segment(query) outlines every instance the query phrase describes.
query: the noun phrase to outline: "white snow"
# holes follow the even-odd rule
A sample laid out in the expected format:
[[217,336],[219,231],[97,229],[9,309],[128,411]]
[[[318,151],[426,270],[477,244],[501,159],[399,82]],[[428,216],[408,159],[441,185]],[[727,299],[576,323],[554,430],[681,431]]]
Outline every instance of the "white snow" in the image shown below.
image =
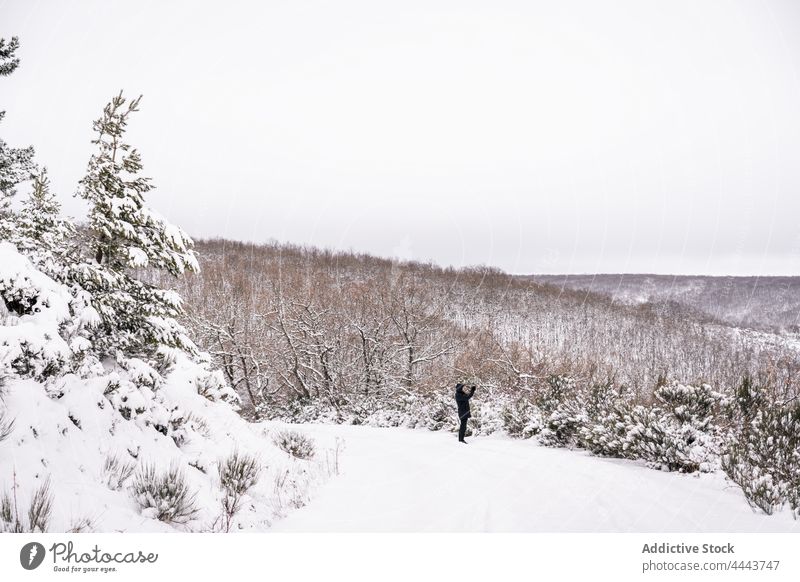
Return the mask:
[[500,436],[472,438],[467,446],[459,444],[452,433],[408,429],[326,425],[296,425],[297,429],[326,443],[338,436],[346,440],[341,457],[342,475],[329,481],[310,503],[274,525],[271,531],[338,532],[695,532],[800,532],[800,521],[794,521],[787,510],[769,517],[751,510],[739,489],[729,483],[721,473],[688,475],[656,471],[636,462],[595,457],[585,452],[541,447],[531,440],[514,440]]
[[[501,435],[474,438],[468,446],[459,444],[452,433],[396,428],[312,424],[246,423],[227,402],[234,396],[220,372],[211,370],[206,359],[193,361],[179,351],[163,352],[162,364],[170,369],[163,380],[150,363],[131,357],[81,368],[86,375],[43,372],[91,346],[75,330],[98,315],[82,298],[40,272],[11,245],[0,243],[0,288],[9,302],[25,308],[0,309],[0,408],[6,423],[13,419],[13,431],[0,444],[0,495],[9,494],[24,514],[34,489],[50,481],[55,505],[49,531],[68,531],[87,518],[95,531],[218,531],[222,497],[219,465],[234,452],[253,455],[262,469],[259,481],[245,496],[241,513],[234,519],[234,531],[461,531],[770,532],[800,532],[800,524],[786,510],[770,517],[751,510],[738,487],[729,484],[721,473],[685,475],[655,471],[641,463],[593,457],[589,453],[541,447],[531,440],[513,440]],[[174,465],[183,472],[200,509],[189,524],[166,524],[155,519],[153,512],[136,504],[128,480],[118,481],[105,465],[114,460],[142,469],[154,465],[159,473]],[[289,426],[315,440],[316,456],[307,460],[295,459],[273,443],[273,435]],[[32,378],[22,378],[12,363],[29,363]],[[337,451],[341,472],[335,470]]]
[[128,254],[129,262],[130,266],[138,268],[144,268],[148,266],[149,262],[147,254],[141,249],[137,247],[128,247]]
[[70,350],[67,342],[56,333],[60,325],[69,319],[70,313],[69,307],[70,297],[67,289],[40,272],[9,243],[0,242],[0,288],[6,297],[12,297],[21,304],[31,306],[32,313],[17,317],[3,317],[6,308],[0,303],[0,362],[9,362],[27,355],[29,364],[37,373],[41,373],[41,367],[52,361],[67,359]]
[[[235,395],[219,371],[210,370],[205,354],[190,358],[184,353],[161,346],[159,359],[148,362],[132,357],[100,362],[90,354],[85,361],[73,361],[92,346],[86,338],[74,334],[84,325],[97,321],[98,315],[81,294],[72,295],[69,289],[41,272],[11,244],[0,243],[0,410],[4,439],[0,440],[0,500],[8,499],[25,530],[31,525],[24,520],[34,492],[49,482],[53,498],[53,513],[47,529],[58,533],[78,528],[99,531],[221,531],[223,491],[219,469],[234,452],[254,458],[261,471],[257,483],[243,495],[241,509],[230,524],[233,530],[261,530],[308,501],[316,486],[329,476],[323,461],[296,459],[275,445],[268,431],[241,418],[232,405]],[[184,475],[190,495],[196,499],[197,511],[188,523],[158,521],[146,505],[134,501],[149,497],[133,492],[131,477],[109,469],[107,465],[130,466],[134,474],[145,475],[152,466],[158,476],[174,466]],[[0,521],[0,532],[16,527],[5,519]],[[179,296],[166,292],[165,297],[176,302]],[[165,318],[161,327],[178,325]]]
[[[175,403],[188,415],[186,439],[179,447],[168,437],[134,420],[124,420],[102,393],[111,375],[86,380],[70,375],[47,387],[31,379],[8,381],[0,404],[14,421],[14,429],[9,438],[0,443],[0,493],[16,494],[23,513],[35,488],[50,479],[54,496],[54,511],[49,531],[66,532],[84,518],[90,519],[92,531],[105,532],[214,531],[214,521],[220,513],[218,463],[235,450],[256,456],[263,468],[258,483],[246,496],[244,507],[235,520],[235,530],[263,530],[302,503],[307,502],[316,487],[328,477],[321,462],[297,460],[275,447],[268,428],[247,423],[227,404],[208,400],[197,393],[197,366],[183,359],[155,396],[170,410]],[[152,462],[161,471],[175,463],[184,471],[200,510],[196,518],[186,526],[171,526],[155,519],[137,507],[128,489],[130,481],[116,491],[109,486],[103,464],[109,456],[140,466]]]

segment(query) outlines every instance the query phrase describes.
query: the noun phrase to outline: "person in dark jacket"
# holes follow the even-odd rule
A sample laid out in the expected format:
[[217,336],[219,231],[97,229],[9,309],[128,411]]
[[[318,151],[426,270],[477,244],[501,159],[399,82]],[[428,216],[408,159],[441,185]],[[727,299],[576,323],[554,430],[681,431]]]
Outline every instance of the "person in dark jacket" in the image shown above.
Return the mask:
[[466,444],[465,435],[467,425],[467,421],[471,416],[469,400],[474,395],[476,387],[472,386],[469,390],[461,382],[456,385],[455,395],[460,423],[458,438],[459,442]]

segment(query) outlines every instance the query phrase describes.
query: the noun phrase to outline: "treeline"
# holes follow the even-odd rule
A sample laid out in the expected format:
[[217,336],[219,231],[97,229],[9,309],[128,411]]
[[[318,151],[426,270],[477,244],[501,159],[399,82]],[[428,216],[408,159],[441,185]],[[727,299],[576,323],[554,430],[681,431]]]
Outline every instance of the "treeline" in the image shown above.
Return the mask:
[[746,375],[784,395],[796,394],[798,361],[795,351],[779,344],[757,343],[721,324],[699,319],[678,304],[634,306],[616,305],[608,298],[514,278],[494,268],[451,269],[419,262],[399,262],[365,255],[274,243],[257,245],[220,240],[198,241],[201,273],[183,280],[180,289],[188,315],[186,323],[203,348],[209,351],[245,404],[246,413],[255,417],[309,418],[327,414],[341,421],[366,422],[370,416],[396,410],[405,401],[449,404],[450,388],[459,379],[475,383],[493,395],[508,395],[535,389],[552,375],[567,376],[588,384],[599,382],[623,386],[643,400],[651,399],[656,382],[708,383],[724,394],[733,390]]

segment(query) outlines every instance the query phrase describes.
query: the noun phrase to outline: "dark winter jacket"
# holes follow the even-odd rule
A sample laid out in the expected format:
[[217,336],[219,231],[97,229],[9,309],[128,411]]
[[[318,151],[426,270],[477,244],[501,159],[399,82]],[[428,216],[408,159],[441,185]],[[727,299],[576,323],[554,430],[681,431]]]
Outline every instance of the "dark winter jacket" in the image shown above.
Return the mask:
[[455,398],[457,403],[459,419],[463,419],[471,417],[469,399],[475,394],[475,386],[472,387],[471,391],[467,392],[464,386],[458,383],[455,393]]

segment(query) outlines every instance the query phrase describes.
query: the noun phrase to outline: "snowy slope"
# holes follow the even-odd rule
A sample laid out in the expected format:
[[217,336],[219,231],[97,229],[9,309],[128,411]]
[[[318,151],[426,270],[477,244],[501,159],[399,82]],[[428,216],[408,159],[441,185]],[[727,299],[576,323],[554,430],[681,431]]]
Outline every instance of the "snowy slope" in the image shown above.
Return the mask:
[[[53,493],[53,516],[48,530],[55,532],[71,531],[86,520],[85,530],[103,532],[220,531],[214,521],[221,514],[218,464],[234,451],[254,455],[262,469],[258,482],[246,496],[244,507],[235,520],[233,530],[263,530],[309,498],[317,485],[328,478],[322,462],[297,460],[275,446],[269,430],[247,423],[227,404],[210,401],[197,394],[196,388],[179,366],[159,393],[170,402],[179,402],[193,426],[186,441],[180,446],[151,427],[124,420],[103,397],[106,378],[84,379],[68,376],[57,386],[64,396],[52,398],[42,385],[32,380],[15,380],[5,386],[2,404],[13,415],[14,429],[9,438],[0,443],[0,493],[15,494],[19,505],[26,512],[32,491],[50,479]],[[104,463],[111,456],[140,468],[153,463],[159,471],[176,465],[185,475],[191,492],[196,495],[197,516],[187,524],[165,524],[139,509],[129,492],[130,478],[120,487],[110,487]]]
[[346,440],[341,458],[342,475],[328,482],[309,504],[273,526],[272,531],[357,531],[414,532],[418,531],[589,532],[800,532],[800,521],[793,520],[787,511],[769,517],[752,511],[738,488],[727,482],[722,474],[685,475],[655,471],[635,462],[594,457],[584,452],[545,448],[531,441],[512,440],[501,436],[473,438],[467,446],[458,444],[454,435],[443,432],[328,425],[303,425],[296,428],[325,442],[339,436]]
[[[328,471],[321,460],[295,458],[275,444],[269,432],[244,420],[235,410],[235,399],[221,372],[209,369],[205,354],[191,354],[163,345],[149,362],[133,357],[104,358],[102,362],[91,352],[91,343],[82,333],[98,321],[98,312],[81,300],[85,296],[45,275],[11,245],[0,243],[0,531],[216,531],[261,530],[308,500],[317,484],[327,479]],[[239,503],[225,505],[232,481],[240,474],[225,469],[233,458],[247,458],[253,468],[250,477],[237,479],[249,486],[238,493]],[[39,521],[26,517],[37,492],[52,503],[52,518]],[[182,488],[185,492],[184,512],[177,513],[175,499]]]

